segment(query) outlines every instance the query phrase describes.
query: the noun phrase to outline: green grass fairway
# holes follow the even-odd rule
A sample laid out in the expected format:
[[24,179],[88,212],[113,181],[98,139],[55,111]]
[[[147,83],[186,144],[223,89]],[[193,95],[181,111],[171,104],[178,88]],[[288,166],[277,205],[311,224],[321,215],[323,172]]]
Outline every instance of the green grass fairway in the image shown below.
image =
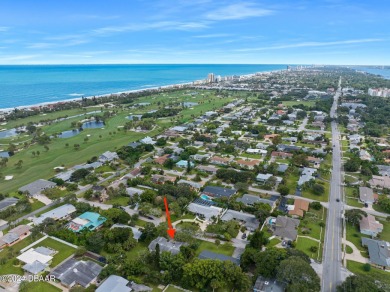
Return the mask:
[[282,101],[283,105],[288,106],[301,105],[302,103],[302,105],[310,107],[315,105],[315,101]]

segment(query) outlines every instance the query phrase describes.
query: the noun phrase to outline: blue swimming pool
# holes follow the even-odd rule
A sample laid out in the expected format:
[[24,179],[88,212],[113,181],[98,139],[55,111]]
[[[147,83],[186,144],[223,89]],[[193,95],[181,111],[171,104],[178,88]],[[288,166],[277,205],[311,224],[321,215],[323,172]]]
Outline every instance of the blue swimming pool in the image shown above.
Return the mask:
[[201,197],[201,199],[208,201],[212,201],[212,199],[208,196],[203,194],[199,197]]

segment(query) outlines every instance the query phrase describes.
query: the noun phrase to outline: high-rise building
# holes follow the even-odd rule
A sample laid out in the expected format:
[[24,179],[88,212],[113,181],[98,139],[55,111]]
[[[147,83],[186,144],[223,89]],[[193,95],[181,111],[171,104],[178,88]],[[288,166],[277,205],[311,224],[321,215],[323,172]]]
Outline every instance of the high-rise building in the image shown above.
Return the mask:
[[215,77],[214,73],[209,73],[208,76],[207,80],[210,84],[211,83],[215,82]]

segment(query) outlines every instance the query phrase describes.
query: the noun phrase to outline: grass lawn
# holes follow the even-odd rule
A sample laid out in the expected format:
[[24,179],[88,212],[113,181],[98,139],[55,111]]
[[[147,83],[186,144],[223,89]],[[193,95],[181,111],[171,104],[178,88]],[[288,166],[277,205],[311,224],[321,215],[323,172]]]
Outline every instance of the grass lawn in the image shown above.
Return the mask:
[[234,247],[229,245],[226,245],[221,243],[220,246],[218,246],[214,243],[206,241],[199,240],[200,244],[197,250],[196,251],[196,256],[197,256],[204,250],[206,250],[225,255],[230,256],[232,255],[234,251]]
[[53,267],[57,266],[59,264],[74,253],[76,249],[72,247],[62,243],[50,238],[46,238],[46,239],[34,246],[34,248],[36,248],[40,246],[47,247],[56,250],[57,252],[53,257],[53,258],[52,262],[50,266]]
[[280,243],[282,241],[277,238],[274,238],[270,240],[266,246],[268,247],[272,247]]
[[49,292],[53,292],[62,291],[62,290],[52,285],[47,282],[43,281],[38,281],[36,282],[27,282],[20,291],[22,292],[26,291],[31,292],[43,292],[41,291]]
[[135,225],[143,227],[145,227],[148,222],[141,219],[137,219],[135,223]]
[[[0,265],[0,273],[1,275],[12,274],[23,275],[23,270],[19,267],[15,267],[13,264],[13,259],[18,255],[20,250],[31,244],[35,241],[42,237],[43,237],[43,235],[39,235],[38,237],[33,240],[30,236],[15,244],[10,247],[7,247],[3,249],[0,253],[0,258],[4,258],[8,259],[7,261],[4,265]],[[14,252],[13,253],[13,257],[9,260],[7,256],[10,251]]]
[[286,180],[286,184],[289,189],[289,193],[291,194],[295,194],[295,192],[299,178],[299,175],[291,174],[290,174]]
[[390,214],[378,204],[373,204],[372,206],[374,210],[380,212]]
[[345,249],[347,254],[352,254],[353,252],[352,246],[351,248],[349,245],[348,246],[347,244]]
[[351,242],[360,250],[362,255],[366,257],[368,257],[366,249],[361,245],[361,238],[364,237],[370,237],[366,235],[360,233],[359,228],[347,223],[346,234],[346,239]]
[[315,195],[312,191],[311,189],[304,190],[302,191],[302,195],[303,197],[318,201],[327,202],[328,202],[329,199],[330,185],[328,182],[324,182],[317,179],[316,178],[316,183],[319,183],[323,185],[325,189],[325,190],[323,195]]
[[177,288],[171,285],[169,285],[167,289],[164,291],[169,292],[182,292],[187,290]]
[[39,201],[35,200],[34,201],[31,205],[32,209],[29,211],[25,211],[20,213],[16,213],[7,218],[4,219],[10,222],[13,221],[38,209],[45,206],[45,204]]
[[371,267],[370,271],[366,272],[363,268],[364,264],[357,262],[349,260],[347,260],[347,269],[352,272],[356,274],[366,275],[367,276],[371,278],[375,281],[378,280],[390,285],[390,276],[389,272],[377,269],[378,268]]
[[390,242],[390,222],[385,219],[380,217],[376,217],[377,220],[382,224],[383,224],[383,230],[381,234],[380,232],[380,239],[383,240]]
[[117,196],[119,197],[112,198],[104,202],[107,204],[113,205],[115,204],[123,206],[128,206],[129,204],[129,197],[127,196]]
[[318,252],[313,253],[310,249],[313,246],[319,247],[319,243],[313,240],[312,239],[299,237],[298,239],[297,237],[296,248],[296,249],[301,251],[305,253],[310,257],[312,258],[320,261],[322,258],[322,244],[321,246],[319,254],[319,258],[318,256],[317,258]]
[[322,235],[321,232],[321,227],[318,223],[322,222],[326,224],[327,210],[324,206],[321,210],[315,210],[311,208],[310,208],[308,212],[307,211],[303,220],[301,220],[301,223],[299,227],[299,235],[308,236],[312,237],[319,240],[324,241],[324,234],[325,230],[326,229],[322,228]]

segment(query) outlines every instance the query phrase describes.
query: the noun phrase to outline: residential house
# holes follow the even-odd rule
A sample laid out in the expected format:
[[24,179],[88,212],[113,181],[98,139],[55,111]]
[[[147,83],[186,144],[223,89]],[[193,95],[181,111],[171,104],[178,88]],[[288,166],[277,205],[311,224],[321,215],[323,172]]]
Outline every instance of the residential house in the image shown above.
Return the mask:
[[264,142],[272,143],[272,141],[274,138],[279,136],[279,134],[267,134],[269,135],[265,135],[264,138]]
[[375,218],[375,217],[369,214],[367,214],[367,217],[363,216],[360,221],[359,226],[360,224],[360,232],[363,234],[368,235],[372,237],[377,237],[379,233],[381,233],[383,230],[383,224],[379,223]]
[[210,220],[213,217],[218,218],[221,213],[222,213],[223,209],[221,208],[210,205],[205,205],[192,202],[187,206],[188,211],[206,220]]
[[215,253],[207,250],[203,250],[199,255],[198,258],[201,259],[208,259],[224,261],[229,261],[233,263],[238,266],[240,265],[240,259],[229,256],[224,255],[219,253]]
[[268,199],[262,198],[258,196],[248,194],[244,194],[241,198],[237,198],[236,201],[239,202],[240,202],[248,206],[252,206],[256,204],[257,203],[262,203],[270,205],[272,209],[275,208],[276,204],[277,199],[278,201],[279,196],[272,196]]
[[216,174],[218,169],[219,168],[217,168],[213,166],[209,166],[199,165],[195,168],[201,171],[203,171],[207,173],[214,174]]
[[176,165],[178,167],[183,168],[187,168],[188,166],[193,167],[194,167],[194,163],[192,161],[186,160],[181,160],[177,162]]
[[313,165],[314,168],[319,168],[321,163],[321,159],[319,158],[314,157],[312,156],[308,156],[307,159],[308,162]]
[[170,241],[163,237],[158,237],[152,241],[149,245],[148,248],[150,252],[155,251],[157,244],[159,245],[160,251],[161,252],[165,252],[163,251],[169,252],[174,255],[178,254],[180,251],[180,247],[183,246],[188,245],[187,243],[174,241]]
[[281,239],[292,240],[292,241],[296,240],[298,232],[297,229],[300,223],[300,220],[292,218],[285,216],[278,216],[275,221],[271,226],[273,230],[273,234],[276,236],[280,237]]
[[143,144],[139,142],[132,142],[127,145],[127,146],[132,148],[135,149],[139,146]]
[[20,225],[10,230],[6,234],[1,237],[0,238],[0,249],[5,248],[3,247],[11,246],[16,243],[22,240],[28,236],[30,235],[30,233],[31,227],[27,225]]
[[222,165],[229,165],[230,163],[233,159],[231,158],[225,158],[217,156],[213,156],[214,157],[210,158],[210,161],[209,162],[213,164]]
[[258,277],[253,288],[253,292],[283,292],[285,291],[285,287],[284,284],[274,279],[268,279],[261,276],[258,276]]
[[367,187],[359,187],[359,198],[362,203],[373,204],[377,199],[377,195],[375,195],[372,189]]
[[263,184],[267,182],[271,177],[275,177],[276,179],[276,183],[281,183],[281,182],[283,179],[281,177],[275,176],[272,174],[266,173],[268,174],[261,174],[261,173],[256,176],[256,181],[260,183],[264,183]]
[[229,198],[237,192],[237,190],[235,189],[229,189],[221,187],[213,186],[206,186],[203,191],[202,193],[206,194],[207,196],[219,198],[225,197]]
[[277,146],[277,150],[281,152],[291,152],[298,151],[302,148],[301,147],[293,145],[280,144],[278,145]]
[[176,181],[176,177],[164,175],[153,175],[151,179],[152,179],[152,182],[159,184],[164,184],[165,182],[169,182],[174,183]]
[[180,179],[177,183],[178,184],[184,184],[189,186],[193,189],[195,190],[199,190],[202,186],[201,184],[196,182]]
[[127,194],[131,197],[137,194],[140,195],[144,192],[144,190],[137,188],[133,187],[130,187],[126,188],[126,190]]
[[385,241],[376,240],[364,237],[362,239],[362,245],[367,247],[368,249],[369,257],[370,264],[378,268],[388,270],[390,269],[390,243]]
[[313,179],[315,179],[314,175],[317,171],[318,170],[314,168],[304,167],[301,173],[300,177],[298,181],[298,186],[302,186],[304,183],[308,182]]
[[165,155],[155,158],[154,161],[156,163],[162,165],[169,159],[170,155],[171,154],[165,154]]
[[256,217],[256,216],[251,214],[237,211],[233,210],[227,210],[223,215],[221,218],[222,221],[229,221],[234,220],[238,221],[244,225],[248,230],[252,231],[256,230],[259,226],[259,221]]
[[108,162],[109,162],[119,159],[118,153],[114,152],[107,151],[105,152],[99,156],[99,161],[103,163]]
[[45,219],[50,218],[54,220],[64,220],[69,218],[71,214],[75,212],[77,210],[76,209],[73,205],[69,204],[65,204],[42,214],[38,217],[33,219],[33,221],[34,225],[38,225],[42,223]]
[[307,212],[309,209],[309,202],[305,200],[301,199],[295,199],[294,202],[294,208],[291,210],[289,210],[289,215],[293,216],[302,217],[304,216],[305,212]]
[[6,198],[0,201],[0,212],[6,210],[8,207],[16,205],[16,204],[19,200],[19,199],[12,197],[8,197],[10,198]]
[[139,167],[137,168],[135,168],[129,173],[131,177],[136,177],[140,175],[141,173],[141,168]]
[[45,247],[38,247],[37,249],[31,248],[21,254],[16,258],[26,264],[21,268],[27,272],[34,275],[38,274],[46,270],[51,262],[56,251]]
[[272,157],[278,157],[283,159],[287,159],[292,157],[293,155],[293,154],[285,152],[277,151],[273,151],[271,154]]
[[247,150],[246,148],[246,153],[252,154],[256,154],[265,155],[267,154],[267,151],[262,149],[252,148],[248,148]]
[[71,288],[76,285],[79,285],[85,288],[96,282],[97,278],[101,271],[102,271],[103,267],[96,263],[92,261],[86,260],[88,261],[81,260],[79,261],[73,258],[72,258],[63,262],[51,271],[50,275],[55,277],[57,281],[58,280],[66,287]]
[[371,187],[381,188],[385,188],[390,189],[390,177],[385,176],[381,176],[373,175],[371,179],[367,182],[371,185]]
[[122,292],[145,292],[152,291],[153,289],[145,285],[141,284],[136,284],[135,282],[131,281],[131,282],[119,276],[115,275],[110,275],[96,290],[96,292],[117,292],[115,291]]
[[380,175],[383,176],[390,177],[390,166],[388,165],[377,165],[378,169]]
[[31,196],[34,196],[40,194],[43,190],[56,187],[56,183],[47,180],[41,179],[39,179],[31,183],[20,188],[19,189],[20,192],[27,193]]
[[361,160],[371,161],[372,159],[372,158],[371,154],[367,151],[363,149],[361,149],[359,153],[359,156]]
[[237,164],[242,168],[246,168],[251,170],[254,169],[255,166],[260,164],[260,161],[258,160],[247,160],[239,159],[241,160],[237,160]]
[[98,229],[107,219],[99,214],[94,212],[86,212],[75,218],[70,222],[68,224],[68,229],[69,229],[74,232],[79,232],[85,229],[92,230]]
[[211,156],[212,155],[205,153],[207,154],[196,154],[191,156],[192,159],[196,161],[209,160]]
[[143,144],[148,144],[153,145],[157,142],[155,141],[150,137],[148,136],[144,138],[139,141]]

